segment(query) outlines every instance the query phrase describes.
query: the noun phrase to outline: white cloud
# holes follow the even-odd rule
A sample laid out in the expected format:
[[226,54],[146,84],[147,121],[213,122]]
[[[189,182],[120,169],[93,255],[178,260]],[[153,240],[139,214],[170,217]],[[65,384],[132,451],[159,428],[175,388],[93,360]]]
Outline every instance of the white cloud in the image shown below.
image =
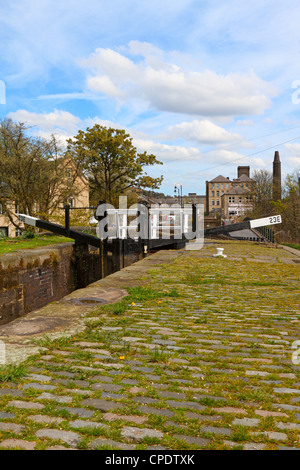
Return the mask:
[[223,75],[210,70],[196,71],[187,70],[182,67],[163,59],[163,53],[150,44],[135,42],[129,44],[129,53],[144,57],[138,62],[134,62],[123,55],[110,49],[99,48],[88,58],[81,62],[82,67],[89,69],[87,80],[87,87],[89,91],[103,93],[112,99],[120,97],[143,100],[146,105],[160,111],[164,111],[191,115],[208,116],[226,116],[262,114],[271,104],[270,97],[276,94],[275,88],[260,78],[251,70],[246,74],[234,73]]
[[201,120],[195,120],[191,122],[183,122],[169,127],[165,138],[176,139],[178,138],[195,141],[200,144],[208,144],[213,145],[238,142],[241,145],[244,141],[243,137],[238,134],[234,134],[227,131],[223,128],[215,124],[207,119]]
[[34,113],[24,110],[20,110],[8,114],[8,117],[14,120],[25,124],[32,128],[30,133],[48,139],[53,134],[56,136],[62,145],[66,145],[66,140],[74,136],[78,131],[83,123],[80,118],[66,111],[60,111],[55,109],[53,112],[47,113]]

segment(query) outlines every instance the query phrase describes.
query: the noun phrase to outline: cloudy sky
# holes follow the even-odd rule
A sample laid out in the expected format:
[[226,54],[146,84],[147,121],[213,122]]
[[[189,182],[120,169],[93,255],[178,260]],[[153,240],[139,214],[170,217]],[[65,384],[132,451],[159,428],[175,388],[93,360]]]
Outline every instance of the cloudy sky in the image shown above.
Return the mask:
[[204,194],[206,181],[220,174],[233,179],[238,165],[250,165],[252,169],[271,169],[275,150],[280,152],[283,174],[291,173],[300,168],[300,34],[299,30],[300,4],[297,0],[271,0],[244,2],[237,0],[88,0],[17,0],[10,2],[0,1],[0,118],[7,116],[34,127],[30,131],[46,137],[54,133],[63,141],[96,123],[127,130],[138,150],[156,154],[165,165],[152,168],[147,172],[153,176],[164,175],[163,192],[173,195],[175,183],[182,183],[184,193],[193,192]]

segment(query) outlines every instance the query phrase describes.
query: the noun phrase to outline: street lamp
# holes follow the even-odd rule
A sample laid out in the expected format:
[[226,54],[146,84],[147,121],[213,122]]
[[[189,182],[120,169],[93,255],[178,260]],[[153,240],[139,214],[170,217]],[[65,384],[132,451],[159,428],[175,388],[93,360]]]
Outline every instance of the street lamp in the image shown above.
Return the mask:
[[182,206],[183,199],[182,190],[182,184],[178,183],[176,183],[175,186],[174,190],[175,196],[176,198],[176,192],[178,195],[178,200],[180,204],[181,208]]

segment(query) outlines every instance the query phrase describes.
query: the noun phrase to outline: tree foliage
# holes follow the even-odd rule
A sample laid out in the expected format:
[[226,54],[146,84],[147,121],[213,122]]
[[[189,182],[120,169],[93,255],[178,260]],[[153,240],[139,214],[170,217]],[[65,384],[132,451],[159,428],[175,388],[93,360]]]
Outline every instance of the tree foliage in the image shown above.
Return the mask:
[[266,170],[255,170],[253,175],[253,179],[255,183],[255,195],[253,203],[253,211],[252,215],[256,218],[270,215],[273,211],[272,199],[273,183],[273,178],[272,173]]
[[277,201],[273,203],[276,209],[282,216],[283,223],[282,224],[282,230],[284,231],[285,235],[287,241],[292,241],[298,243],[300,242],[300,171],[298,170],[292,174],[288,174],[285,180],[283,191],[283,197],[281,201]]
[[110,203],[115,204],[120,194],[124,194],[134,186],[138,188],[148,188],[157,189],[160,185],[162,181],[162,177],[158,178],[154,178],[147,175],[144,170],[146,167],[158,164],[162,164],[153,154],[143,153],[138,153],[132,142],[132,138],[123,130],[108,128],[97,125],[84,131],[79,131],[77,135],[72,139],[68,139],[68,151],[72,157],[80,166],[90,181],[91,199],[95,202],[104,201]]
[[77,176],[77,170],[74,164],[71,178],[66,178],[66,167],[69,163],[68,159],[62,157],[61,150],[54,135],[48,140],[27,135],[29,128],[23,123],[15,123],[10,119],[6,119],[0,122],[0,202],[6,215],[15,226],[19,225],[14,216],[16,211],[34,216],[47,218],[74,193],[74,181]]

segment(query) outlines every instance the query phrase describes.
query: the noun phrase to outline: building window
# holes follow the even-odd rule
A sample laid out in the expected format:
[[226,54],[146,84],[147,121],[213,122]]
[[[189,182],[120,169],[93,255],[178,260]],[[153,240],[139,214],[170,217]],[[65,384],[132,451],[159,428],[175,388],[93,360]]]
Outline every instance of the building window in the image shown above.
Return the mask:
[[211,189],[214,189],[214,184],[212,182],[211,187]]
[[212,198],[213,197],[215,196],[215,192],[213,190],[211,193]]
[[226,186],[227,189],[229,189],[229,183],[227,183]]
[[217,200],[216,203],[217,206],[220,206],[220,200]]
[[0,238],[3,237],[8,237],[8,227],[0,227]]
[[217,197],[219,197],[219,191],[216,192]]
[[65,171],[66,178],[71,179],[72,177],[72,170],[70,168],[66,168]]
[[241,205],[242,201],[242,197],[239,197],[239,202]]
[[219,189],[219,184],[218,185],[217,183],[216,188]]
[[230,196],[229,199],[229,203],[234,203],[235,201],[235,197],[234,196]]
[[215,201],[213,199],[212,201],[212,206],[216,205],[215,204]]

